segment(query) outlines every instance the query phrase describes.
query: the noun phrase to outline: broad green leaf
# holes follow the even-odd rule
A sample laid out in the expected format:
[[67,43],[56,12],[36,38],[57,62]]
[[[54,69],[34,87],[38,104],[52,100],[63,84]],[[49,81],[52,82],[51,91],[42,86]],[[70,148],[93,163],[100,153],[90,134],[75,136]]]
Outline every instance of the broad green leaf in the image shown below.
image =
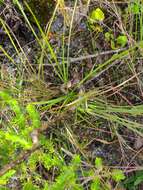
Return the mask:
[[116,40],[118,44],[122,46],[123,47],[126,45],[128,40],[126,36],[125,35],[122,35],[118,36]]
[[96,9],[91,12],[90,18],[92,21],[90,22],[99,21],[103,21],[105,18],[104,12],[99,8]]
[[103,166],[102,161],[102,159],[98,157],[96,157],[95,161],[95,165],[97,169],[102,170]]

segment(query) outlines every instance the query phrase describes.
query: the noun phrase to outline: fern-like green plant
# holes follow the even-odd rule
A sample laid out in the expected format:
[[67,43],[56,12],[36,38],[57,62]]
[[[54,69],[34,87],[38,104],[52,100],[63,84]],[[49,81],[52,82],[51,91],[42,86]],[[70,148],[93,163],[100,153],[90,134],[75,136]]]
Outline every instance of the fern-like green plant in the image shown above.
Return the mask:
[[[14,143],[18,144],[24,148],[27,149],[31,148],[32,144],[32,143],[30,135],[30,131],[31,133],[35,128],[39,128],[40,126],[40,118],[39,114],[36,109],[34,105],[30,104],[29,103],[26,107],[26,110],[20,105],[16,99],[11,96],[6,92],[0,91],[0,96],[2,100],[3,104],[3,108],[5,106],[9,106],[9,109],[13,111],[15,113],[12,116],[11,122],[9,124],[9,128],[1,130],[0,132],[0,136],[4,138],[5,138],[5,140],[12,142],[10,143]],[[17,133],[14,129],[13,131],[13,126],[14,124],[17,128]],[[28,116],[26,113],[27,110]]]
[[1,91],[0,92],[0,97],[2,100],[4,105],[8,105],[10,108],[15,114],[15,115],[12,119],[12,123],[13,123],[17,124],[20,128],[25,126],[25,118],[21,108],[19,105],[18,101],[10,96],[7,92]]

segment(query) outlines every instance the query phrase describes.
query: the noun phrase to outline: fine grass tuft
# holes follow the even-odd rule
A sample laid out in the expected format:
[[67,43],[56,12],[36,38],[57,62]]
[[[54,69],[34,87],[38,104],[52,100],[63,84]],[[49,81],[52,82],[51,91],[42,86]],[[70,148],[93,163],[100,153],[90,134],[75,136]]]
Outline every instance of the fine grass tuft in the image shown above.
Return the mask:
[[[142,42],[143,38],[142,25],[142,2],[138,0],[134,2],[130,1],[128,3],[111,1],[79,1],[77,0],[69,2],[62,0],[55,1],[55,6],[52,17],[47,22],[46,26],[38,20],[28,1],[23,1],[15,0],[10,3],[0,2],[5,8],[0,14],[0,26],[2,30],[3,39],[8,45],[2,42],[0,45],[0,62],[1,66],[0,83],[0,95],[1,117],[0,142],[1,146],[0,151],[0,189],[9,189],[13,183],[13,177],[16,177],[16,183],[19,189],[68,190],[72,189],[75,190],[94,190],[129,189],[132,183],[134,189],[138,188],[142,182],[142,173],[136,173],[134,177],[129,174],[133,175],[132,171],[141,170],[140,161],[140,151],[137,147],[141,148],[143,144],[141,139],[143,138],[142,121],[143,110],[142,97],[142,65],[140,60],[142,60]],[[7,20],[5,9],[17,15],[9,19],[15,19],[19,16],[20,24],[18,29],[14,31],[8,18]],[[19,27],[26,28],[26,39],[29,32],[33,39],[29,42],[25,42],[20,35],[24,34]],[[59,24],[61,28],[53,32],[54,25],[58,19],[62,19]],[[134,160],[138,163],[136,167],[132,167]],[[127,17],[131,17],[131,26],[128,21]],[[31,51],[25,50],[26,45]],[[9,10],[4,6],[10,6]],[[44,1],[50,4],[50,1]]]

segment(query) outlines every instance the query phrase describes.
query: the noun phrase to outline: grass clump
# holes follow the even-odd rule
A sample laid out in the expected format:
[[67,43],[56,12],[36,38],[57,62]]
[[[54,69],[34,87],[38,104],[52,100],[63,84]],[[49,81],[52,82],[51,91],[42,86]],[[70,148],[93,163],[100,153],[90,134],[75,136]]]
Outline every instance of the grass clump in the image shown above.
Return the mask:
[[[34,7],[33,1],[20,1],[16,0],[11,2],[4,2],[0,13],[0,35],[3,39],[0,45],[0,62],[1,66],[0,83],[1,117],[0,142],[1,146],[0,151],[0,189],[22,189],[77,190],[87,189],[96,190],[129,189],[133,184],[133,189],[141,189],[142,181],[142,173],[137,171],[142,169],[141,153],[143,144],[142,119],[143,110],[142,97],[142,29],[142,4],[141,0],[118,3],[109,1],[63,1],[59,0],[52,2],[39,1],[39,7]],[[41,8],[45,9],[47,5],[51,7],[52,15],[42,14]],[[127,17],[131,18],[129,23]]]

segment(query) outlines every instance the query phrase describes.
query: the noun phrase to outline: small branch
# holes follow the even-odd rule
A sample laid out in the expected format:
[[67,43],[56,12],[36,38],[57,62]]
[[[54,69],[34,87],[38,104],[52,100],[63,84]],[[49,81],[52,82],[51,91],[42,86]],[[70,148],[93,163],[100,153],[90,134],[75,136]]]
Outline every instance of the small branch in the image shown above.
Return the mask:
[[0,171],[0,176],[4,175],[4,174],[15,167],[15,166],[20,164],[25,160],[34,152],[41,147],[37,145],[33,145],[33,147],[29,150],[23,152],[19,155],[15,161],[12,161],[5,165]]
[[23,152],[18,156],[17,155],[17,159],[10,162],[3,167],[0,171],[0,176],[4,175],[5,173],[14,168],[18,165],[22,163],[25,160],[34,152],[40,148],[42,147],[39,144],[38,138],[40,133],[41,133],[46,130],[49,126],[53,125],[53,124],[61,119],[62,115],[61,113],[61,116],[58,116],[54,118],[48,122],[43,121],[42,123],[41,121],[41,127],[37,129],[34,129],[31,134],[32,142],[33,140],[33,145],[31,149]]
[[127,50],[127,48],[119,48],[121,49],[113,50],[106,51],[95,53],[97,54],[92,54],[88,55],[75,58],[69,58],[69,62],[71,63],[84,60],[87,59],[95,58],[99,56],[103,56],[104,54],[104,56],[109,54],[118,53],[122,51]]
[[[100,52],[93,54],[91,54],[87,55],[74,58],[70,57],[69,56],[68,60],[65,60],[65,62],[74,63],[74,62],[83,61],[83,60],[95,58],[99,56],[103,56],[111,54],[115,54],[125,50],[127,50],[127,48],[122,48],[115,50],[111,50]],[[55,66],[58,64],[54,63],[50,64],[51,63],[46,63],[42,65],[47,66]],[[60,65],[64,62],[60,61],[62,62],[59,62],[59,66]],[[39,65],[31,64],[37,66]]]

